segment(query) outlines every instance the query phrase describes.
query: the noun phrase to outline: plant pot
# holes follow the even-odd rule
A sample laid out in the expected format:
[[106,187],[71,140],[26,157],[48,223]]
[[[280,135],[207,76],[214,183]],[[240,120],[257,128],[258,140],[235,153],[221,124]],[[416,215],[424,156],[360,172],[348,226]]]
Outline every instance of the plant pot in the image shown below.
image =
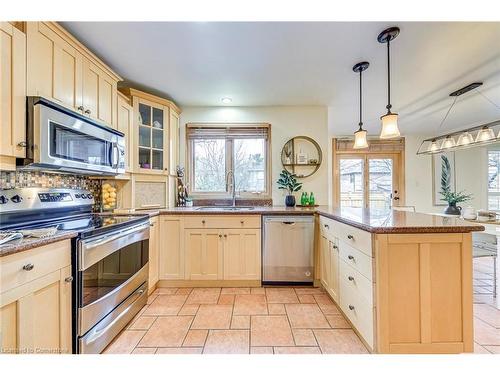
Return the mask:
[[456,203],[450,203],[446,209],[444,211],[445,214],[451,215],[455,215],[460,216],[462,208],[461,207],[456,205]]
[[288,207],[294,207],[296,203],[295,196],[293,195],[287,195],[285,199],[285,205]]

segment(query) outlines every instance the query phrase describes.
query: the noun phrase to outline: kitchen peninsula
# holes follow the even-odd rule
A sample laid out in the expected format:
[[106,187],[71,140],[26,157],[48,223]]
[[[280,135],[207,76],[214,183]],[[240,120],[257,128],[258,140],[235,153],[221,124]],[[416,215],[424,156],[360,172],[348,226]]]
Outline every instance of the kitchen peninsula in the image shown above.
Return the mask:
[[347,208],[343,209],[320,206],[315,208],[255,207],[236,208],[232,207],[180,207],[149,212],[153,220],[159,220],[159,231],[154,234],[156,241],[169,245],[159,249],[159,272],[156,280],[150,280],[150,289],[156,284],[160,287],[226,287],[261,286],[261,215],[315,215],[315,250],[314,254],[315,286],[322,286],[338,306],[370,350],[379,353],[449,353],[472,352],[473,346],[471,231],[483,231],[485,227],[454,218],[409,212]]

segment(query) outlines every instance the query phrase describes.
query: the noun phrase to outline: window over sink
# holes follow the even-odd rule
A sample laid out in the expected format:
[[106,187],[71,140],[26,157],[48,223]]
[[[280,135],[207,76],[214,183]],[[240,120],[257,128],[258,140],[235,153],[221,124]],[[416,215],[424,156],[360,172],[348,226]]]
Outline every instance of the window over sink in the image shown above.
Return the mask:
[[234,179],[236,196],[244,198],[265,198],[271,195],[269,150],[270,124],[198,124],[187,124],[186,136],[188,145],[188,168],[189,190],[192,196],[204,198],[229,198],[232,193],[231,183],[232,179],[231,173],[234,173]]

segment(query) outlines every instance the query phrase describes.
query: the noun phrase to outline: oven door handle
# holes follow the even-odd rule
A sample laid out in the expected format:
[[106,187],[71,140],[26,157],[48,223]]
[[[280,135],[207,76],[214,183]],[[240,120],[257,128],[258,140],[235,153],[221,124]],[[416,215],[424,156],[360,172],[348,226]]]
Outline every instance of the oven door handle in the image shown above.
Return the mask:
[[149,220],[132,228],[126,229],[113,234],[113,233],[104,235],[97,239],[91,240],[84,240],[79,243],[79,270],[83,271],[112,253],[130,244],[140,241],[145,240],[149,238]]

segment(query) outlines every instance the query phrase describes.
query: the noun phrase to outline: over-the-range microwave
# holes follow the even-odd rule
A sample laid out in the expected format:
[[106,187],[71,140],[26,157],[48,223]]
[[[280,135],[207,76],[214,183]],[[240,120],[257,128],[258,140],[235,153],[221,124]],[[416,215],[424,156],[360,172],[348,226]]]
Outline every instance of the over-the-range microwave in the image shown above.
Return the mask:
[[23,169],[36,170],[51,170],[61,172],[95,175],[117,175],[125,172],[125,143],[124,134],[42,97],[27,97],[26,159],[17,159],[17,165]]

